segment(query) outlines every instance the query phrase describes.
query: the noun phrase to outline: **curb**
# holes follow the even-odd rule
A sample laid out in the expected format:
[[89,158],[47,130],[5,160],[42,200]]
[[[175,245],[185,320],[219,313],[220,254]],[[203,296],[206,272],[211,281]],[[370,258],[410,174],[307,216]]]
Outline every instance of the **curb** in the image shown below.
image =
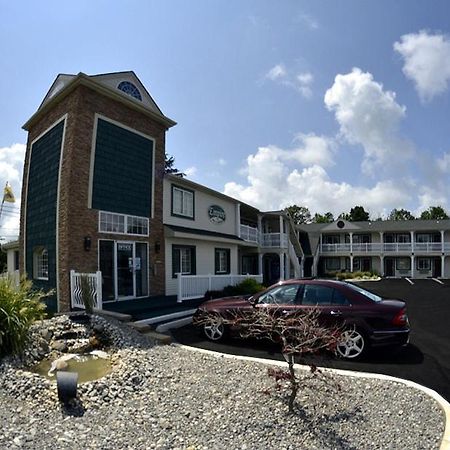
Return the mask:
[[[376,373],[366,373],[340,369],[324,368],[326,370],[340,375],[358,378],[363,378],[376,379],[401,383],[405,385],[421,391],[431,397],[440,405],[445,417],[445,427],[441,443],[439,450],[450,450],[450,403],[435,391],[412,381],[404,379]],[[287,367],[287,362],[267,359],[250,357],[237,355],[232,355],[204,349],[198,348],[176,343],[171,344],[182,349],[228,359],[233,359],[252,362],[256,362],[268,365],[273,365],[283,367]],[[309,366],[295,364],[295,369],[305,370],[309,370]]]

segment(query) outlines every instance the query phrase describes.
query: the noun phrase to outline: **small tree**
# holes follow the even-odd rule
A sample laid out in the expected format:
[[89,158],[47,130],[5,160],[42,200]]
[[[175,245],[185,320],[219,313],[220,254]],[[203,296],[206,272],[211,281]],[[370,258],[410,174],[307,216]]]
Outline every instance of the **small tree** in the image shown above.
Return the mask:
[[174,166],[175,162],[175,158],[169,154],[165,153],[165,168],[164,172],[168,174],[173,174],[178,176],[183,177],[186,175],[180,171],[175,167]]
[[[295,373],[294,365],[306,354],[316,354],[325,350],[334,351],[342,339],[343,328],[335,326],[325,327],[319,321],[320,311],[315,308],[300,310],[285,315],[280,308],[254,308],[247,310],[231,310],[224,314],[219,316],[215,313],[206,312],[201,316],[196,318],[195,325],[206,325],[220,320],[224,326],[240,329],[240,336],[245,338],[268,339],[281,345],[281,350],[288,364],[288,371],[269,371],[269,374],[277,380],[285,380],[289,382],[290,390],[288,405],[290,414],[294,412],[294,403],[302,383]],[[316,366],[309,364],[312,373],[316,372]]]

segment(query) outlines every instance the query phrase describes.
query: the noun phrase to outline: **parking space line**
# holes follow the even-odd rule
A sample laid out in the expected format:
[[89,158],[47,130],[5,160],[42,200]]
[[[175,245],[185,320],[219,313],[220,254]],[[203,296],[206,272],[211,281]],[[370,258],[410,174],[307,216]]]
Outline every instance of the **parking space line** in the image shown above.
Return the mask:
[[406,281],[407,281],[412,285],[414,285],[414,283],[410,278],[406,277],[405,276]]
[[432,280],[442,285],[444,285],[444,283],[440,280],[437,278],[432,278]]

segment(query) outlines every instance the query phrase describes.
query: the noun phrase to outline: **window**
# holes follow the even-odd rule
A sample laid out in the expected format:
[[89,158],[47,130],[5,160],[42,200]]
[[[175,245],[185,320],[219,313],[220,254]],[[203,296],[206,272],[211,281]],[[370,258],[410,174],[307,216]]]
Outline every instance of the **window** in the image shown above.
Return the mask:
[[99,232],[138,235],[148,236],[149,230],[149,222],[148,218],[135,216],[131,216],[100,211],[99,216]]
[[349,302],[345,296],[338,290],[330,287],[318,285],[308,284],[304,286],[302,305],[308,305],[306,306],[316,305],[320,305],[324,306],[329,305],[349,305]]
[[327,271],[333,271],[340,270],[340,259],[338,258],[326,258],[325,261],[325,267]]
[[431,270],[431,262],[430,258],[418,258],[417,261],[417,269],[420,270],[427,271]]
[[396,261],[396,269],[399,270],[410,270],[411,266],[411,262],[410,258],[397,258]]
[[230,249],[216,248],[215,251],[215,274],[229,274],[230,272]]
[[396,242],[399,243],[409,243],[411,242],[411,238],[410,234],[397,234],[396,237]]
[[118,88],[118,89],[140,101],[142,101],[142,97],[137,87],[132,83],[128,81],[123,81],[119,83]]
[[260,296],[258,300],[258,304],[294,304],[298,300],[297,296],[299,292],[300,285],[292,284],[278,286]]
[[176,279],[176,274],[180,273],[184,275],[194,275],[196,272],[196,262],[195,258],[196,254],[196,248],[193,246],[178,246],[172,245],[172,277]]
[[367,234],[357,234],[353,235],[353,243],[358,244],[362,244],[371,243],[371,236]]
[[34,271],[33,278],[41,280],[48,280],[48,252],[46,248],[41,247],[34,250],[33,255]]
[[189,190],[183,189],[172,185],[172,215],[177,216],[186,217],[184,218],[194,219],[194,192]]
[[340,236],[338,235],[323,235],[323,243],[326,244],[339,244],[340,242]]

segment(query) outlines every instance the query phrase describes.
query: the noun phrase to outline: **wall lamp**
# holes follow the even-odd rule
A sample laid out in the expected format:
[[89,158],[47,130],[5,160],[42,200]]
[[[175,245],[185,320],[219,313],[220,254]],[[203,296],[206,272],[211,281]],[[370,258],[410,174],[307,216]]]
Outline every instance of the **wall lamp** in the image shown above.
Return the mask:
[[89,251],[91,248],[91,237],[89,236],[85,236],[84,239],[84,249],[85,251]]
[[156,254],[160,253],[161,247],[161,245],[159,241],[156,241],[154,247],[155,252]]

